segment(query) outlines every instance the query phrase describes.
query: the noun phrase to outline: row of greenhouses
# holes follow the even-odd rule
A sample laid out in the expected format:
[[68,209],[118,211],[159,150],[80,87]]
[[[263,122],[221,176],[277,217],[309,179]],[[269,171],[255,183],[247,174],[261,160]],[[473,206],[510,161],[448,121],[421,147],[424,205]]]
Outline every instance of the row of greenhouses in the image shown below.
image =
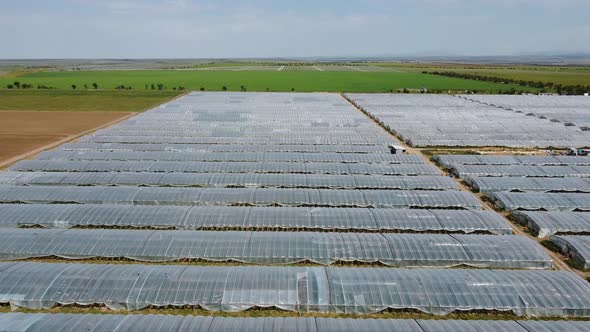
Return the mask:
[[506,270],[361,268],[232,266],[210,266],[91,264],[59,264],[18,262],[14,263],[0,263],[0,303],[9,304],[14,308],[45,309],[57,306],[76,306],[103,305],[112,310],[137,310],[149,307],[198,307],[211,311],[237,312],[255,308],[275,308],[288,311],[362,314],[379,312],[390,309],[419,311],[427,314],[444,315],[459,311],[506,312],[521,316],[585,317],[590,315],[590,285],[575,273],[560,271],[512,271]]
[[212,231],[189,231],[95,230],[89,229],[51,230],[5,229],[0,234],[0,260],[10,260],[45,257],[57,257],[69,259],[92,258],[125,258],[130,260],[159,262],[184,260],[216,262],[239,262],[253,264],[291,264],[307,262],[328,265],[340,262],[363,263],[378,263],[389,266],[468,266],[486,268],[552,268],[551,258],[533,241],[523,236],[476,235],[347,233]]
[[142,186],[165,187],[201,187],[224,188],[302,188],[369,189],[429,190],[453,190],[458,188],[454,181],[448,177],[436,176],[395,176],[373,175],[333,175],[311,174],[267,174],[245,173],[159,173],[137,172],[1,172],[0,177],[0,185],[24,185],[28,186],[39,185],[104,186]]
[[51,171],[74,172],[150,172],[173,173],[258,173],[301,174],[333,174],[348,175],[352,174],[369,175],[440,175],[440,171],[436,167],[426,164],[380,164],[358,163],[307,163],[285,162],[201,162],[179,161],[72,161],[47,160],[23,160],[12,166],[11,171]]
[[[393,132],[408,144],[418,147],[440,146],[445,147],[480,147],[484,146],[521,148],[574,147],[586,147],[590,139],[590,133],[585,128],[528,115],[523,112],[517,112],[493,105],[488,105],[473,101],[461,96],[417,94],[346,94],[347,97],[384,127]],[[505,97],[495,96],[500,99]]]
[[475,331],[498,332],[563,332],[584,332],[590,330],[590,322],[582,321],[549,321],[525,320],[521,321],[495,320],[486,321],[478,320],[422,320],[400,319],[343,319],[302,317],[298,318],[288,317],[232,317],[149,315],[100,315],[78,314],[49,314],[5,313],[0,315],[0,332],[24,332],[69,331],[83,326],[90,331],[101,332],[142,332],[146,331],[211,332],[243,331],[252,332],[288,331],[293,332],[344,332],[375,331],[412,332],[468,332]]
[[483,210],[413,209],[361,209],[357,208],[253,207],[232,207],[218,206],[212,207],[160,206],[95,205],[89,204],[0,204],[0,228],[30,227],[55,228],[110,228],[143,229],[208,230],[217,230],[298,231],[347,232],[351,231],[364,232],[431,233],[468,233],[509,235],[513,232],[510,224],[498,214]]

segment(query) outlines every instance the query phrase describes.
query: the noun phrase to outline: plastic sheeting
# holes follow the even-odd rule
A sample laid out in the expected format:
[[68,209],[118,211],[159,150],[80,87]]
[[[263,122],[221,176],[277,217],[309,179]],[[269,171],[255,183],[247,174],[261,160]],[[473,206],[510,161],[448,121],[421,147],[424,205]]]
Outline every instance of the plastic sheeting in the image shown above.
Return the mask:
[[141,261],[176,261],[180,260],[229,261],[259,264],[289,264],[310,262],[326,265],[340,262],[379,263],[390,266],[457,266],[462,265],[487,268],[552,268],[551,258],[534,241],[522,236],[394,234],[362,233],[259,232],[159,231],[109,230],[41,230],[5,229],[0,234],[0,259],[7,260],[47,257],[59,257],[72,259],[85,258],[124,258]]
[[123,122],[82,138],[82,142],[143,143],[165,143],[244,144],[331,145],[364,145],[389,144],[398,142],[338,95],[325,93],[300,94],[276,93],[192,93],[181,98],[136,116]]
[[324,134],[314,135],[306,135],[302,133],[290,134],[292,135],[275,134],[271,134],[266,137],[236,137],[204,136],[200,137],[146,136],[113,136],[109,135],[103,136],[99,135],[91,136],[87,136],[80,139],[81,142],[105,143],[128,143],[151,144],[260,144],[264,145],[279,144],[302,144],[337,145],[341,144],[356,145],[389,144],[394,144],[398,141],[393,141],[393,137],[384,137],[380,138],[372,137],[368,137],[364,134],[360,134],[352,136],[350,134],[342,135],[328,135]]
[[508,235],[512,233],[511,225],[499,215],[490,211],[400,209],[308,208],[286,207],[282,208],[266,207],[195,207],[173,206],[132,206],[110,205],[46,205],[0,204],[0,227],[22,227],[39,226],[47,228],[98,227],[139,228],[191,230],[222,230],[226,229],[247,230],[297,230],[340,231],[425,232],[479,233]]
[[396,134],[409,144],[416,146],[497,146],[520,147],[558,147],[585,146],[590,140],[590,134],[580,128],[568,126],[498,107],[475,102],[465,97],[442,95],[414,94],[346,94],[351,100],[383,126]]
[[68,151],[159,151],[182,152],[206,152],[210,151],[215,152],[293,152],[316,153],[334,152],[343,153],[356,153],[360,154],[373,153],[391,153],[390,148],[386,145],[287,145],[219,144],[202,144],[198,145],[192,144],[136,144],[114,143],[67,143],[59,147],[59,150]]
[[72,331],[83,328],[89,331],[100,332],[111,332],[177,331],[181,332],[200,331],[222,332],[233,331],[263,332],[276,331],[308,332],[373,331],[414,332],[525,332],[584,332],[590,330],[590,322],[580,321],[513,321],[443,320],[362,319],[305,318],[262,317],[252,318],[244,317],[236,318],[232,317],[147,315],[120,315],[54,314],[5,313],[0,315],[0,332],[15,332]]
[[590,178],[533,178],[497,177],[466,177],[464,180],[477,191],[485,193],[491,193],[501,191],[545,192],[579,192],[590,193]]
[[340,190],[318,189],[268,189],[258,188],[254,189],[180,188],[86,187],[50,186],[0,186],[0,203],[67,203],[92,204],[171,205],[230,206],[240,205],[271,206],[358,207],[413,208],[436,208],[481,209],[481,203],[470,193],[455,191],[430,191],[380,190]]
[[463,178],[469,176],[476,176],[483,177],[487,176],[492,177],[544,177],[548,178],[555,177],[581,177],[583,178],[590,177],[590,166],[534,166],[512,165],[457,165],[452,167],[451,168],[451,172],[456,175]]
[[527,156],[485,155],[437,155],[433,157],[436,162],[445,167],[449,168],[456,165],[537,165],[541,166],[545,165],[552,166],[562,165],[567,166],[590,166],[590,157],[586,156]]
[[573,258],[575,262],[576,262],[584,269],[590,269],[590,236],[570,235],[554,235],[550,237],[550,241],[556,245],[561,249],[562,254]]
[[448,177],[436,176],[393,176],[371,175],[331,175],[309,174],[263,174],[183,173],[153,173],[115,172],[0,172],[0,184],[21,185],[62,185],[95,186],[143,186],[166,187],[207,187],[230,188],[242,187],[255,188],[337,188],[357,189],[448,190],[458,189],[454,181]]
[[572,212],[558,212],[554,211],[548,212],[526,211],[515,211],[513,215],[517,221],[535,232],[540,237],[545,237],[556,234],[590,234],[590,213]]
[[43,160],[91,160],[130,161],[134,160],[149,161],[197,161],[220,162],[322,162],[349,163],[374,163],[397,164],[423,164],[424,162],[419,155],[391,154],[357,154],[330,152],[318,153],[280,152],[213,152],[209,151],[203,152],[180,152],[158,151],[154,152],[150,151],[145,152],[127,151],[101,152],[103,151],[48,151],[40,154],[36,159]]
[[443,315],[458,311],[481,310],[507,311],[518,315],[537,316],[590,317],[590,285],[583,279],[573,273],[561,271],[542,271],[402,269],[298,267],[224,266],[167,266],[17,263],[0,263],[0,303],[8,303],[12,306],[35,309],[50,308],[59,305],[81,305],[102,304],[112,309],[138,310],[150,306],[198,306],[207,310],[235,312],[257,307],[271,307],[298,312],[315,311],[358,314],[379,312],[387,309],[416,310],[432,314]]
[[562,123],[567,126],[575,126],[583,130],[590,130],[590,116],[588,110],[590,107],[590,100],[584,96],[548,96],[526,95],[498,96],[496,95],[467,95],[465,98],[484,104],[493,105],[517,113],[527,114],[525,115],[532,117],[558,123]]
[[499,192],[491,194],[491,196],[499,207],[507,211],[522,210],[545,210],[549,211],[553,210],[572,211],[590,211],[590,194],[576,193],[522,193]]
[[168,161],[77,161],[25,160],[17,163],[9,169],[16,171],[51,171],[74,172],[151,172],[174,173],[286,173],[319,174],[368,174],[397,175],[440,175],[440,171],[436,167],[426,164],[370,164],[338,163],[300,163],[278,162],[192,162]]

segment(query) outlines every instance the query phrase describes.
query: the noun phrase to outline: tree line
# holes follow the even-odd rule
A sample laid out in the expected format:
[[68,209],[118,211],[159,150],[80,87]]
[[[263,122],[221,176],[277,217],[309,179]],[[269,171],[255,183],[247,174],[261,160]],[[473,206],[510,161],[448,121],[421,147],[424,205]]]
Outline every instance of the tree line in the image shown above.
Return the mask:
[[[541,89],[541,93],[549,91],[553,91],[559,94],[570,95],[583,95],[586,93],[590,92],[590,85],[582,86],[584,85],[564,85],[551,82],[534,81],[530,81],[506,78],[473,74],[462,73],[450,71],[445,71],[441,72],[437,71],[423,71],[422,74],[427,74],[436,75],[454,78],[468,79],[489,82],[504,84],[510,84]],[[511,89],[511,91],[516,91],[515,89]]]

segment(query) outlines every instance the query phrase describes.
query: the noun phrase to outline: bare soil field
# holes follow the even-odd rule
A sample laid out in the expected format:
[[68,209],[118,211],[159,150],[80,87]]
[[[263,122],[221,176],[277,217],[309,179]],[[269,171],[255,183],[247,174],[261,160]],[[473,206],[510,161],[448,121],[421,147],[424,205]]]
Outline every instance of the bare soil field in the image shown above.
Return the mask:
[[83,133],[106,125],[129,116],[134,113],[116,112],[61,112],[57,111],[47,112],[23,111],[0,111],[0,167],[8,163],[13,159],[20,156],[26,157],[28,153],[65,140],[72,139]]

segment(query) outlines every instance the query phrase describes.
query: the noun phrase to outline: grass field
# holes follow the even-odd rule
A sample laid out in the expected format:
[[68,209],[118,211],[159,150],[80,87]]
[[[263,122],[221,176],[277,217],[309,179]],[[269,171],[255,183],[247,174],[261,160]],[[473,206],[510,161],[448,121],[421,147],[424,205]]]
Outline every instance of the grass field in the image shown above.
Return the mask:
[[0,90],[0,110],[19,111],[97,111],[124,112],[136,112],[143,111],[166,101],[181,93],[173,91],[84,91],[60,90],[40,90],[28,89],[26,90]]
[[236,72],[230,71],[146,71],[84,71],[62,72],[39,72],[29,73],[16,77],[0,77],[0,88],[17,81],[35,86],[44,85],[60,89],[70,89],[73,83],[80,89],[84,84],[90,86],[96,82],[100,89],[113,89],[119,85],[131,86],[135,90],[145,90],[146,84],[151,90],[151,84],[161,83],[168,89],[181,86],[189,90],[198,90],[203,88],[209,91],[221,90],[224,85],[230,91],[239,91],[243,85],[249,91],[287,91],[312,92],[316,91],[335,92],[387,92],[405,88],[412,89],[428,88],[430,90],[452,91],[473,90],[492,93],[521,87],[504,84],[499,84],[429,75],[413,72],[294,72],[244,71]]

